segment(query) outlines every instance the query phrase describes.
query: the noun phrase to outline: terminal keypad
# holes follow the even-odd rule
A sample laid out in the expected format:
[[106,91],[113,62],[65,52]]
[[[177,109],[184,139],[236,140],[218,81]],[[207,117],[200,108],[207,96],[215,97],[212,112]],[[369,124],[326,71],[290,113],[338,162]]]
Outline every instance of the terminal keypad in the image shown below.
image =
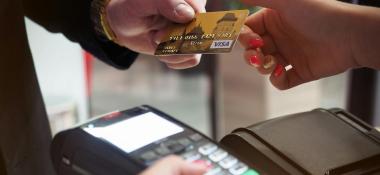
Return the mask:
[[141,159],[148,164],[150,164],[159,158],[170,154],[174,154],[181,155],[186,161],[191,162],[197,163],[206,164],[209,169],[205,175],[260,175],[256,170],[251,169],[246,165],[233,156],[229,154],[224,150],[213,143],[204,138],[198,134],[193,134],[189,136],[163,142],[158,147],[151,151],[147,151],[140,156]]

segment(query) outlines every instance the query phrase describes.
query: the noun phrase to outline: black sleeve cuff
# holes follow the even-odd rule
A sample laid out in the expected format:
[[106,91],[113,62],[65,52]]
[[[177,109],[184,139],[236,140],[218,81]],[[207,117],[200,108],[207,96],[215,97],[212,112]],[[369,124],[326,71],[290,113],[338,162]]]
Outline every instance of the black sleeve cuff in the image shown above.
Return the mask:
[[80,36],[77,35],[79,39],[79,42],[82,47],[83,48],[91,53],[96,57],[106,63],[116,68],[121,69],[126,69],[130,67],[137,57],[139,53],[132,51],[113,42],[100,37],[96,33],[90,16],[91,0],[81,0],[86,4],[83,16],[86,18],[81,21],[84,22],[84,26],[80,31]]
[[59,32],[64,34],[71,41],[79,43],[82,47],[84,49],[91,53],[96,57],[106,63],[119,69],[125,69],[129,68],[136,58],[138,54],[126,48],[120,46],[108,40],[102,40],[96,33],[90,16],[91,4],[92,0],[28,0],[24,2],[24,6],[25,14],[34,21],[46,28],[49,31],[55,33]]
[[116,68],[121,69],[128,69],[133,63],[136,59],[138,55],[138,53],[137,53],[119,45],[111,41],[104,41],[94,34],[93,36],[93,40],[92,42],[88,42],[80,43],[81,46],[100,60]]

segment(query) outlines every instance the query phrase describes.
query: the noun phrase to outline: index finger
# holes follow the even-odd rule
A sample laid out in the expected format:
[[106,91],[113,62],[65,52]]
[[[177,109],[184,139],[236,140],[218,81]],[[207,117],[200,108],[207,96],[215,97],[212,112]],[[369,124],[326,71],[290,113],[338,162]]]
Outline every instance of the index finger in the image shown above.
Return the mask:
[[251,47],[250,43],[252,39],[258,39],[262,40],[261,36],[253,31],[252,30],[250,27],[243,25],[245,26],[243,26],[238,39],[239,39],[239,41],[245,49],[249,49]]
[[264,35],[267,31],[265,24],[264,17],[265,17],[266,9],[262,9],[257,12],[249,16],[246,20],[245,25],[249,27],[251,29],[256,33],[260,35]]

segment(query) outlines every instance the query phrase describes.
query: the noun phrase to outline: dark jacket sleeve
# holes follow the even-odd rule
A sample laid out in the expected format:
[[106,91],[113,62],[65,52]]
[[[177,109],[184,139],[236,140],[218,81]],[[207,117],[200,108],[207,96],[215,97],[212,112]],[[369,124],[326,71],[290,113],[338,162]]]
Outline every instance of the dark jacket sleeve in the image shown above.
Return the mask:
[[24,0],[23,3],[25,15],[51,32],[58,33],[58,32],[62,33],[70,40],[74,42],[78,42],[83,48],[101,60],[119,69],[127,69],[134,61],[138,54],[126,48],[120,46],[110,41],[106,41],[101,39],[96,35],[90,16],[91,0]]

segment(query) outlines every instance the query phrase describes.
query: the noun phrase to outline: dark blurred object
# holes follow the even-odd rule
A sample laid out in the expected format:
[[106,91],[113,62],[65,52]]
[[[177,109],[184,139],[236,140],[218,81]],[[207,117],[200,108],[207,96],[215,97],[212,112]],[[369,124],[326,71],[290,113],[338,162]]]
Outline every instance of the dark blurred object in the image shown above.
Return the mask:
[[380,1],[378,0],[359,0],[359,2],[358,0],[359,4],[363,5],[367,5],[376,7],[380,7]]
[[[351,71],[350,81],[349,85],[350,85],[347,108],[349,112],[350,112],[357,116],[360,116],[361,119],[370,124],[374,126],[375,116],[375,110],[376,94],[380,92],[376,92],[377,76],[377,71],[372,69],[362,68],[363,69],[358,69]],[[376,0],[344,0],[344,2],[348,2],[363,5],[373,6],[376,7],[380,7],[380,1]]]
[[6,174],[6,170],[4,166],[5,165],[5,161],[3,160],[3,156],[1,150],[0,152],[0,173],[1,175],[5,175]]
[[362,69],[352,70],[350,75],[349,92],[347,108],[350,112],[357,116],[361,116],[360,118],[366,122],[370,124],[374,124],[375,103],[376,91],[376,87],[377,71],[367,68],[360,68]]

